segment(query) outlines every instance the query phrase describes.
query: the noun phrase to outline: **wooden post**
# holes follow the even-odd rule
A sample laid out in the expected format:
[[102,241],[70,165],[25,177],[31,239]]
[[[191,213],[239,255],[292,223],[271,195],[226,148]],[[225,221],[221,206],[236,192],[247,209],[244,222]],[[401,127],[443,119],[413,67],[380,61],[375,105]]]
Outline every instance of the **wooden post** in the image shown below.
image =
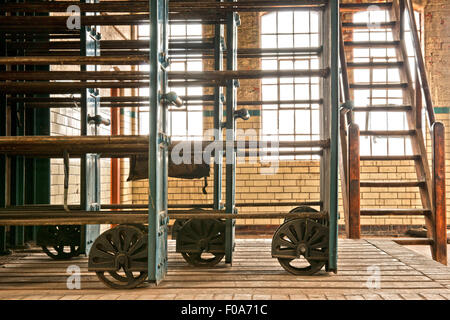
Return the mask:
[[351,123],[348,128],[348,183],[349,210],[348,229],[348,238],[353,239],[360,239],[360,145],[359,138],[360,140],[359,128],[357,124]]
[[445,165],[445,129],[443,124],[439,122],[435,122],[432,126],[431,130],[432,140],[432,166],[433,174],[432,178],[433,190],[432,201],[434,221],[432,233],[434,242],[433,241],[432,251],[433,259],[447,266],[447,233],[446,210]]

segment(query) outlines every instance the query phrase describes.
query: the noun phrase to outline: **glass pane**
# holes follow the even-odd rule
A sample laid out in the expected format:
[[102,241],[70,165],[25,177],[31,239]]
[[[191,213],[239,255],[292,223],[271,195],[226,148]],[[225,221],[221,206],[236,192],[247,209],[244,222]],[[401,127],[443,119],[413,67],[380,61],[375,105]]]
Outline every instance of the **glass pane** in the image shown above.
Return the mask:
[[261,21],[261,33],[276,33],[276,13],[274,12],[270,13],[269,13],[262,16]]
[[298,134],[309,134],[311,129],[310,112],[311,111],[305,110],[296,110],[295,113],[295,133]]
[[292,110],[283,110],[279,112],[279,130],[280,134],[293,134],[294,132],[294,111]]
[[278,120],[277,111],[269,111],[263,110],[262,115],[262,124],[263,134],[274,135],[278,134],[277,126],[278,122]]
[[262,95],[262,100],[271,101],[279,100],[278,99],[278,89],[276,85],[265,85],[263,86]]
[[176,112],[172,112],[172,135],[186,136],[186,112],[178,112],[174,111]]
[[278,33],[293,33],[293,12],[286,11],[288,12],[279,12],[278,15]]

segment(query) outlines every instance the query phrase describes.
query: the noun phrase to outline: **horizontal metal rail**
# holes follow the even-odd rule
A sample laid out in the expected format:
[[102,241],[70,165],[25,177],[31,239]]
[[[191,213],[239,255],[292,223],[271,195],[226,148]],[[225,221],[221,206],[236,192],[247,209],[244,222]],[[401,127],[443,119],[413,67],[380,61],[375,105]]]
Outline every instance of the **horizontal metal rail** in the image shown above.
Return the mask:
[[[243,203],[239,203],[239,202],[234,205],[237,207],[277,207],[290,206],[294,207],[303,206],[321,206],[323,202],[319,201],[308,201],[304,202],[279,202],[275,203],[271,202]],[[11,206],[6,208],[7,211],[39,211],[60,210],[64,210],[64,205],[42,205],[39,204],[35,205],[29,205]],[[150,204],[101,204],[101,208],[105,210],[118,209],[124,210],[125,209],[147,209]],[[198,203],[190,204],[187,203],[183,204],[169,204],[168,207],[173,209],[200,208],[213,208],[213,204],[204,204]],[[67,207],[71,210],[81,210],[81,206],[77,205],[70,205]]]
[[[24,72],[4,72],[0,73],[0,80],[8,80],[12,81],[19,80],[34,80],[38,81],[47,80],[64,80],[68,79],[75,80],[145,80],[149,79],[148,72],[142,71],[54,71]],[[298,70],[250,70],[228,71],[192,71],[186,72],[172,71],[167,73],[170,80],[186,80],[190,79],[205,80],[218,80],[241,79],[257,79],[269,77],[326,77],[329,73],[329,69]]]
[[[102,154],[104,158],[115,157],[123,157],[135,154],[144,154],[148,153],[148,136],[43,136],[9,136],[5,137],[0,137],[0,154],[19,155],[23,155],[29,157],[61,157],[66,150],[72,158],[89,153],[93,153]],[[330,140],[314,140],[312,141],[236,141],[232,144],[233,148],[253,150],[266,149],[270,150],[274,149],[291,148],[328,148]],[[196,145],[200,143],[202,151],[208,146],[221,149],[226,151],[227,147],[226,141],[217,142],[209,141],[174,141],[169,147],[170,152],[178,143],[183,143],[183,151],[191,150],[193,152],[197,150]],[[312,150],[311,153],[300,153],[303,154],[313,154],[317,151]],[[294,154],[297,150],[293,150],[288,154]]]
[[[222,2],[218,3],[203,1],[169,1],[169,12],[222,11],[226,12],[235,11],[264,11],[273,10],[310,9],[316,7],[320,7],[328,2],[324,0],[295,0],[269,1],[254,1]],[[70,1],[59,1],[57,2],[33,3],[20,4],[10,3],[2,4],[2,10],[8,12],[66,12],[69,6],[75,4],[79,6],[81,12],[149,12],[149,1],[103,1],[100,3],[82,3]]]
[[[44,212],[18,213],[14,211],[0,210],[0,225],[20,225],[24,226],[35,225],[58,225],[103,224],[138,223],[148,224],[148,212],[142,210],[142,214],[137,210],[131,211],[54,211]],[[261,213],[241,214],[217,213],[208,213],[208,211],[201,211],[194,213],[191,211],[181,211],[177,213],[168,213],[169,218],[182,219],[274,219],[297,218],[322,219],[327,219],[329,215],[325,212],[307,212],[285,213]]]

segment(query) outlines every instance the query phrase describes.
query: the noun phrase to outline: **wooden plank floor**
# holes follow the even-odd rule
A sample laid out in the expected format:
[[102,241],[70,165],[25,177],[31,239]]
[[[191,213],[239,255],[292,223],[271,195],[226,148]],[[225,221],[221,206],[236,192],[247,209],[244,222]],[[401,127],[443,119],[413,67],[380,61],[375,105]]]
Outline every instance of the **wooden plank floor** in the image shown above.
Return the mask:
[[[158,286],[151,285],[131,290],[114,290],[105,287],[93,273],[87,272],[87,258],[78,258],[68,261],[55,261],[38,251],[16,254],[15,258],[3,258],[4,264],[0,266],[0,299],[240,299],[383,299],[450,299],[450,268],[442,265],[416,252],[388,240],[371,239],[363,240],[339,239],[339,274],[329,274],[323,271],[313,276],[294,276],[286,272],[270,254],[271,239],[238,239],[233,267],[226,267],[223,262],[214,268],[198,269],[188,266],[179,254],[175,253],[175,242],[169,241],[169,272],[167,278]],[[66,270],[69,265],[78,265],[81,269],[81,290],[68,290],[66,284],[68,276]],[[369,289],[367,283],[378,270],[380,275],[380,289]]]

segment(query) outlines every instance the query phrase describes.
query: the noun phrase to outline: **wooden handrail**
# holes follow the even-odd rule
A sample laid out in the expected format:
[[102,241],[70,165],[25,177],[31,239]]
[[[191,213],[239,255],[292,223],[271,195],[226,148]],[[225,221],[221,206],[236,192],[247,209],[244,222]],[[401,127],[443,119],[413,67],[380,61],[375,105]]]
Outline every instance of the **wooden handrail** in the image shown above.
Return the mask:
[[[413,6],[411,0],[404,0],[405,8],[408,13],[413,42],[413,46],[415,54],[416,65],[418,69],[420,84],[423,90],[426,103],[426,107],[429,123],[430,128],[436,121],[432,100],[431,94],[427,77],[425,65],[420,42],[414,14]],[[416,82],[416,86],[418,85]]]
[[[340,24],[340,51],[341,77],[343,89],[344,97],[344,101],[345,103],[349,103],[351,99],[350,92],[350,88],[348,76],[348,70],[344,44],[343,34],[342,21]],[[347,125],[351,124],[353,121],[352,112],[349,110],[347,110],[346,115]]]
[[409,18],[416,64],[416,93],[415,97],[416,117],[416,130],[421,130],[421,116],[420,112],[422,107],[422,89],[425,100],[431,138],[432,164],[431,175],[432,179],[431,184],[432,194],[430,195],[431,201],[432,216],[428,232],[428,237],[433,239],[432,248],[432,255],[433,259],[447,266],[447,237],[446,214],[445,166],[445,129],[442,123],[436,121],[426,70],[414,14],[413,5],[411,0],[400,0],[400,15],[406,11]]

